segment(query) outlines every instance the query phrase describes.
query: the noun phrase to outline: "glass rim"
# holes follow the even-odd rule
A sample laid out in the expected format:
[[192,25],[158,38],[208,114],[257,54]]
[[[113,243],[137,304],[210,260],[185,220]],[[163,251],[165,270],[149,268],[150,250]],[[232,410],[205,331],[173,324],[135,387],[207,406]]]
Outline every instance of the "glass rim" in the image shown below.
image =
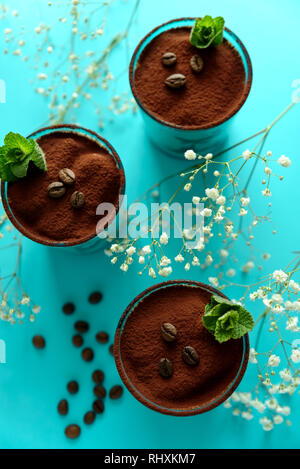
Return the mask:
[[248,51],[243,43],[236,34],[232,32],[229,28],[225,27],[225,31],[238,43],[243,53],[248,69],[248,77],[245,83],[245,90],[238,107],[234,107],[228,116],[212,123],[198,125],[182,125],[169,122],[156,115],[151,111],[142,103],[137,94],[135,84],[135,69],[134,65],[137,55],[147,39],[154,33],[165,26],[182,21],[194,21],[197,17],[182,17],[165,22],[151,30],[138,44],[131,59],[129,69],[129,79],[131,90],[136,101],[139,106],[146,114],[157,122],[167,127],[189,131],[204,130],[215,128],[227,121],[236,114],[241,109],[249,95],[252,87],[253,75],[253,70],[251,60]]
[[[0,180],[2,203],[8,218],[13,225],[22,235],[39,244],[55,247],[67,247],[78,246],[92,240],[98,236],[95,232],[80,239],[75,241],[57,241],[44,239],[34,234],[28,229],[24,227],[14,215],[7,200],[7,187],[8,183]],[[82,132],[86,132],[99,141],[102,142],[116,162],[118,168],[121,172],[122,176],[122,182],[119,193],[119,196],[123,197],[125,193],[126,181],[124,169],[122,162],[118,154],[112,145],[104,138],[94,131],[79,125],[71,124],[57,124],[40,128],[28,135],[28,138],[34,138],[40,133],[47,131],[61,131],[66,128],[66,132],[81,134],[87,138],[89,137]],[[115,217],[110,222],[111,224],[118,214],[122,202],[117,201]]]
[[115,334],[114,345],[114,357],[118,372],[124,384],[128,390],[140,403],[153,410],[166,415],[179,416],[189,416],[201,414],[211,410],[215,408],[227,400],[236,389],[240,383],[245,373],[248,364],[250,347],[249,342],[249,335],[247,334],[240,339],[243,344],[243,351],[238,372],[233,380],[223,393],[218,395],[214,400],[200,406],[196,407],[179,408],[179,409],[165,407],[154,402],[144,396],[132,383],[127,374],[122,360],[121,351],[121,343],[122,329],[125,325],[128,318],[140,301],[162,288],[167,288],[180,285],[187,286],[194,288],[200,288],[214,294],[217,294],[227,299],[229,298],[218,290],[211,286],[198,281],[190,280],[169,280],[171,281],[162,282],[146,289],[134,298],[127,307],[119,320]]

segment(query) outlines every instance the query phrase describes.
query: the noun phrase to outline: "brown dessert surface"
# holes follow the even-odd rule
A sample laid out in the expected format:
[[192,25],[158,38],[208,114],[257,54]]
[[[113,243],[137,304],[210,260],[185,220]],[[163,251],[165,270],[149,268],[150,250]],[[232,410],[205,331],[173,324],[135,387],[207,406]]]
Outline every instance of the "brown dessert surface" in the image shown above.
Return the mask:
[[[211,403],[223,394],[234,380],[239,370],[243,354],[243,344],[242,339],[229,341],[221,344],[216,341],[213,335],[203,327],[201,319],[206,304],[210,301],[211,293],[198,287],[182,286],[173,286],[157,290],[139,302],[127,320],[120,341],[121,358],[126,373],[135,388],[145,397],[156,404],[171,409],[189,409],[206,405]],[[162,340],[160,329],[164,322],[171,322],[177,328],[177,337],[175,342],[169,343]],[[185,346],[191,346],[197,351],[200,360],[198,366],[189,366],[182,360],[182,351]],[[173,363],[173,375],[169,378],[162,378],[158,371],[158,363],[162,357],[168,358]]]
[[[248,92],[245,82],[245,71],[241,56],[235,48],[225,39],[221,45],[204,49],[198,49],[190,44],[189,39],[191,29],[187,27],[169,29],[156,37],[145,47],[140,57],[136,68],[134,82],[135,93],[143,106],[157,117],[169,123],[187,127],[212,126],[230,117],[241,107]],[[176,73],[184,74],[186,78],[186,85],[179,89],[170,89],[165,84],[166,77]],[[195,54],[202,56],[204,63],[204,68],[200,73],[196,73],[191,69],[190,60]],[[161,57],[165,52],[172,52],[176,54],[178,60],[174,66],[167,67],[162,64]]]
[[[117,166],[112,156],[106,148],[86,136],[71,132],[55,131],[39,138],[38,142],[45,154],[48,168],[47,172],[41,171],[31,164],[26,177],[8,185],[8,201],[13,214],[27,232],[29,237],[33,236],[38,241],[70,242],[75,243],[96,233],[96,225],[100,218],[96,213],[97,206],[103,202],[111,203],[117,207],[120,190],[123,183],[123,173]],[[64,168],[69,168],[75,173],[76,179],[72,186],[66,186],[66,192],[63,197],[56,199],[49,197],[47,190],[49,184],[59,180],[59,171]],[[85,197],[85,205],[79,209],[73,208],[70,202],[71,197],[74,191],[81,191]]]

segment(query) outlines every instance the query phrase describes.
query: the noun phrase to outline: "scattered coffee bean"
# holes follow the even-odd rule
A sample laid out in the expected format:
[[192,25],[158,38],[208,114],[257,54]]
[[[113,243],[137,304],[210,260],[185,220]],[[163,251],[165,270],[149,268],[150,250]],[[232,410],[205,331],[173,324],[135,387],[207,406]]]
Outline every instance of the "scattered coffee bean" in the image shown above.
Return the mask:
[[68,390],[70,394],[76,394],[78,392],[79,388],[78,382],[76,381],[70,381],[67,385],[67,390]]
[[78,332],[83,333],[87,332],[89,329],[89,323],[85,321],[81,320],[78,320],[74,325],[75,328]]
[[35,335],[32,340],[34,346],[38,349],[43,349],[45,347],[46,343],[46,342],[43,336],[39,335]]
[[69,408],[68,403],[66,399],[62,399],[58,404],[57,408],[60,415],[67,415],[68,413]]
[[98,399],[94,401],[93,406],[92,406],[94,411],[96,414],[100,414],[103,413],[104,409],[104,404],[102,400],[100,399]]
[[96,338],[97,342],[103,344],[107,343],[109,339],[109,335],[106,332],[102,331],[96,334]]
[[162,377],[167,378],[171,377],[173,373],[173,367],[172,362],[168,359],[166,358],[162,358],[159,363],[159,372]]
[[121,397],[123,393],[123,389],[120,385],[116,385],[112,387],[109,392],[109,397],[112,399],[117,399]]
[[191,58],[190,63],[191,67],[194,72],[199,73],[201,72],[204,66],[204,62],[201,56],[197,55],[195,55]]
[[75,191],[72,195],[70,200],[72,207],[78,209],[83,207],[85,203],[85,197],[83,193],[78,191]]
[[92,424],[94,422],[95,418],[96,417],[94,412],[92,411],[88,411],[84,416],[84,423],[88,425]]
[[80,436],[81,430],[79,426],[75,424],[70,424],[72,425],[67,426],[65,430],[65,434],[68,438],[73,439],[74,439]]
[[172,342],[176,340],[177,335],[177,331],[175,326],[170,323],[164,323],[161,327],[161,335],[164,341],[165,340],[167,342]]
[[110,353],[113,357],[114,355],[114,346],[113,345],[114,344],[110,345],[109,350]]
[[103,296],[101,292],[97,291],[90,293],[88,300],[91,304],[95,304],[99,303],[102,299]]
[[106,396],[106,390],[101,384],[97,384],[94,388],[94,392],[95,396],[101,399],[105,398]]
[[73,171],[71,169],[67,168],[63,168],[59,173],[59,179],[66,185],[73,185],[75,181],[75,175]]
[[81,347],[83,344],[83,339],[81,335],[77,334],[73,336],[72,341],[73,345],[76,347]]
[[170,88],[182,88],[186,83],[186,77],[182,74],[178,73],[176,74],[171,75],[165,80],[165,84]]
[[66,192],[66,189],[63,183],[61,182],[54,182],[49,185],[47,190],[49,197],[54,198],[59,198],[63,197]]
[[99,370],[95,370],[92,375],[92,378],[95,383],[102,383],[104,379],[104,375],[103,371]]
[[195,349],[194,348],[190,346],[185,346],[182,352],[182,357],[185,363],[191,366],[194,366],[198,364],[199,362],[199,356]]
[[62,308],[64,313],[67,315],[73,314],[75,310],[75,305],[73,303],[69,302],[69,303],[64,304]]
[[94,353],[92,349],[90,348],[85,348],[82,352],[82,356],[83,360],[87,361],[88,362],[92,361],[94,357]]
[[167,52],[165,53],[164,53],[161,59],[163,65],[167,66],[168,67],[172,66],[176,64],[177,60],[176,54],[171,52]]

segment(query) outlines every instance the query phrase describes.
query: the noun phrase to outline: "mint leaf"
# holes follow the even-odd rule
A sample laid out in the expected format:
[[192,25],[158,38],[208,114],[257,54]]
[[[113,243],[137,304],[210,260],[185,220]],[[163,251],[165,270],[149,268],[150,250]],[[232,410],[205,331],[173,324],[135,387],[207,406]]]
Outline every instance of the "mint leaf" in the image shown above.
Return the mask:
[[16,178],[21,178],[25,177],[27,173],[28,167],[30,161],[30,157],[28,156],[25,160],[18,164],[11,166],[11,171]]
[[223,17],[217,17],[213,19],[215,32],[215,37],[213,41],[213,45],[215,46],[220,45],[223,41],[223,32],[225,24],[225,21]]
[[46,171],[47,167],[44,153],[37,143],[37,142],[32,139],[27,139],[19,134],[11,132],[4,137],[4,145],[0,149],[0,176],[3,181],[12,182],[18,179],[26,176],[30,160],[40,169]]
[[214,335],[217,341],[221,343],[231,339],[239,339],[248,332],[251,331],[254,326],[254,321],[250,313],[243,307],[217,295],[212,295],[211,298],[210,303],[206,305],[204,314],[202,318],[202,322],[205,328]]
[[190,43],[194,46],[200,49],[208,48],[211,44],[212,45],[216,46],[222,43],[223,39],[223,31],[225,23],[224,18],[220,17],[213,18],[207,15],[201,19],[197,18],[191,32],[190,39]]
[[45,156],[40,146],[34,140],[34,150],[31,156],[31,159],[38,168],[45,171],[47,170],[47,166]]

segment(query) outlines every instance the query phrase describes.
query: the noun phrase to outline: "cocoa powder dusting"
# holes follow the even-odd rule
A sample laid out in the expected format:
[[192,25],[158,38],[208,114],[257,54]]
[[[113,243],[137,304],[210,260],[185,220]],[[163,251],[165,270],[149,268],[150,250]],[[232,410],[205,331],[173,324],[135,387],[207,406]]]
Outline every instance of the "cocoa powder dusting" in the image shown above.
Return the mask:
[[[215,339],[203,326],[201,320],[205,306],[210,300],[210,293],[197,287],[183,286],[171,286],[152,293],[141,301],[127,319],[125,327],[120,337],[121,357],[126,373],[133,384],[146,398],[159,405],[174,409],[188,409],[201,406],[211,402],[224,393],[237,374],[242,360],[243,348],[242,340],[231,340],[220,345]],[[177,337],[175,342],[168,343],[161,339],[161,327],[164,322],[171,322],[177,328]],[[194,367],[186,365],[182,359],[182,351],[185,346],[193,346],[199,356],[199,364]],[[168,358],[173,363],[173,375],[166,380],[159,375],[158,364],[162,357]]]
[[[15,216],[25,229],[38,240],[62,242],[76,242],[96,232],[96,225],[100,218],[96,213],[97,206],[103,202],[108,202],[117,206],[121,187],[124,182],[124,174],[116,165],[115,161],[106,148],[99,145],[96,141],[75,133],[56,131],[42,137],[38,141],[46,156],[48,171],[42,172],[32,165],[29,169],[28,175],[24,178],[8,185],[8,201]],[[75,173],[76,177],[75,183],[71,186],[66,186],[66,192],[64,196],[58,199],[51,199],[46,192],[49,184],[55,181],[59,181],[59,171],[64,168],[69,168]],[[80,209],[75,209],[71,206],[70,199],[74,191],[81,191],[85,197],[85,205]]]
[[[142,53],[136,68],[134,84],[136,95],[145,108],[161,119],[173,124],[192,127],[207,126],[215,125],[228,118],[240,108],[249,91],[245,84],[245,71],[241,57],[235,48],[225,39],[221,45],[199,50],[189,43],[190,28],[183,27],[171,29],[162,33],[152,40]],[[170,89],[164,84],[168,75],[178,73],[185,75],[187,84],[181,89]],[[204,62],[203,70],[199,73],[194,73],[189,62],[195,54],[201,56]],[[161,61],[162,55],[167,52],[171,52],[177,55],[176,65],[169,67],[164,67]]]

